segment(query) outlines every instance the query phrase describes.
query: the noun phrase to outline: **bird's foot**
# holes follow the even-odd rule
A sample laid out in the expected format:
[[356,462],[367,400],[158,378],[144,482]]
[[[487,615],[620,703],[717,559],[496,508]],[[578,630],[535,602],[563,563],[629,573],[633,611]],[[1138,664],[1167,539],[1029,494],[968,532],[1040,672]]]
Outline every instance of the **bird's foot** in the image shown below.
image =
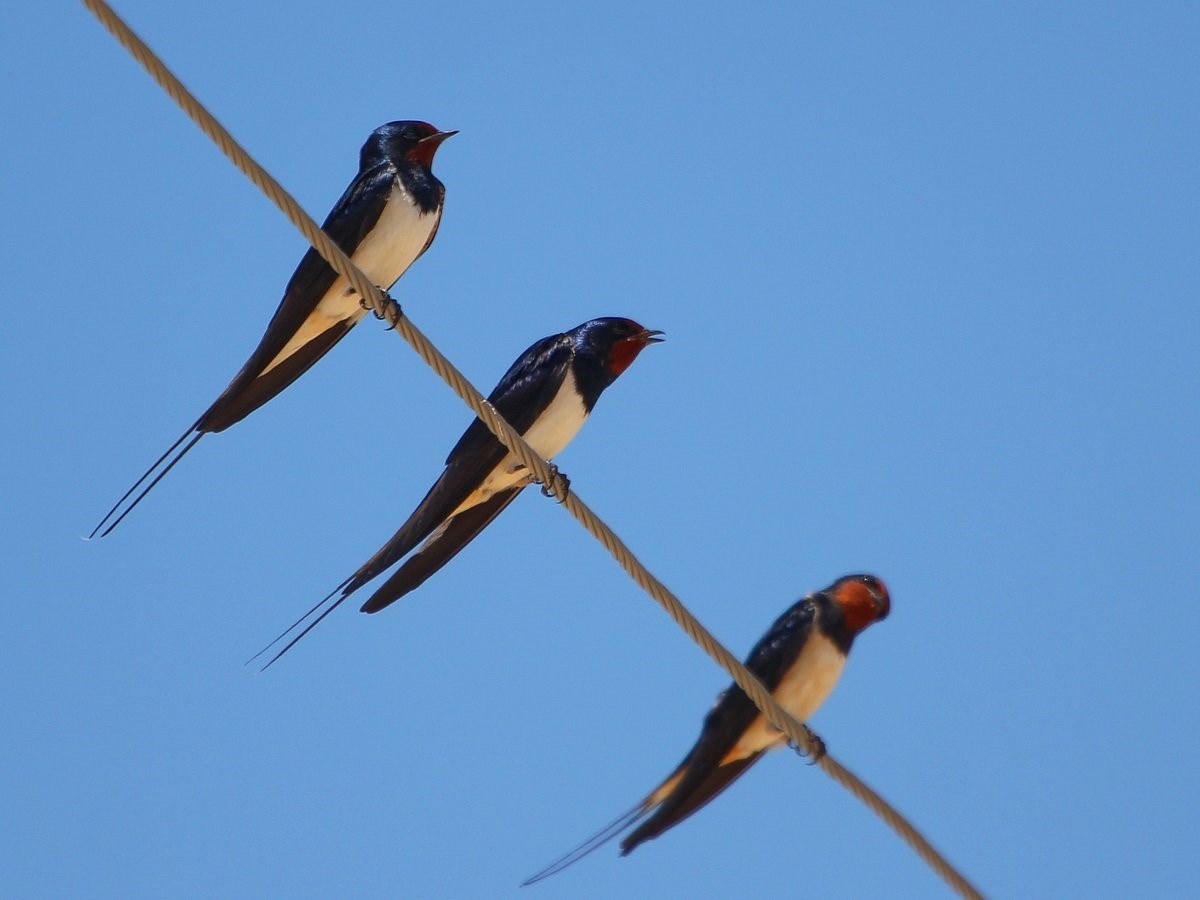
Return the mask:
[[562,495],[558,502],[564,502],[570,491],[570,480],[568,476],[560,471],[553,463],[550,464],[551,474],[551,480],[542,484],[540,489],[543,496],[550,497],[556,496],[555,491],[555,485],[560,485],[562,490]]
[[788,746],[799,755],[807,757],[810,765],[816,764],[827,755],[827,751],[824,741],[814,732],[806,726],[804,726],[806,735],[809,740],[811,752],[807,752],[796,743],[789,741]]
[[[391,321],[387,330],[393,330],[396,326],[403,313],[402,309],[399,304],[390,294],[386,289],[378,288],[384,297],[385,305],[385,311],[390,307],[394,306],[398,313],[393,321]],[[369,312],[378,320],[384,320],[389,319],[389,315],[380,313],[368,302],[366,298],[360,296],[359,305],[365,311]]]

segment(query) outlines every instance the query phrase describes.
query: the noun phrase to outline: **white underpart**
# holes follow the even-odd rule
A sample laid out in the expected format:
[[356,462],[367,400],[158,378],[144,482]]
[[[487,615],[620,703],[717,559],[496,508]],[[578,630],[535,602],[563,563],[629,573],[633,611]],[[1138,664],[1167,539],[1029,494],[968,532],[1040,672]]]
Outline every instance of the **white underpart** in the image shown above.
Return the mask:
[[[523,435],[528,444],[544,459],[551,459],[565,448],[581,428],[588,416],[577,388],[573,373],[569,368],[562,384],[545,411]],[[529,474],[514,455],[509,453],[492,471],[477,490],[455,510],[454,515],[485,501],[495,493],[529,480]]]
[[[797,660],[772,694],[784,709],[800,722],[808,720],[830,695],[842,673],[846,657],[825,635],[817,631],[814,623],[814,629]],[[786,736],[770,726],[760,714],[725,759],[732,760],[741,758],[783,742]]]
[[[423,213],[397,179],[380,218],[365,240],[360,243],[351,258],[373,283],[385,289],[401,277],[422,251],[440,218],[440,209],[430,213]],[[267,372],[335,324],[347,319],[356,321],[367,313],[360,304],[358,294],[352,291],[347,280],[339,276],[322,298],[313,312],[279,354],[263,371]]]

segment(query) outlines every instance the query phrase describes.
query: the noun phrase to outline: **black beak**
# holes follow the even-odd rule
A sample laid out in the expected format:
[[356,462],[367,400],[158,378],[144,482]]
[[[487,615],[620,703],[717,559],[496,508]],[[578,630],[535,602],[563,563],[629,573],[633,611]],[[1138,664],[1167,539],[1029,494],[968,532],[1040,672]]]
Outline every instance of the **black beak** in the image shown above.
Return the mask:
[[418,143],[422,144],[428,142],[433,142],[434,146],[438,145],[446,139],[459,133],[458,130],[450,130],[436,132],[421,139]]

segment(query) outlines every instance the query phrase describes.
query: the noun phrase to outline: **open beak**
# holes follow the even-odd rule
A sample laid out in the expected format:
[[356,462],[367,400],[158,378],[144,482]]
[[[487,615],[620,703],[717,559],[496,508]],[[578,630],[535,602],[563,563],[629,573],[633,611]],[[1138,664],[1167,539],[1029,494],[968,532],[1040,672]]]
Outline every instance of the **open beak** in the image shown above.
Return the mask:
[[654,330],[646,329],[638,336],[643,344],[658,343],[664,341],[664,332],[660,330]]

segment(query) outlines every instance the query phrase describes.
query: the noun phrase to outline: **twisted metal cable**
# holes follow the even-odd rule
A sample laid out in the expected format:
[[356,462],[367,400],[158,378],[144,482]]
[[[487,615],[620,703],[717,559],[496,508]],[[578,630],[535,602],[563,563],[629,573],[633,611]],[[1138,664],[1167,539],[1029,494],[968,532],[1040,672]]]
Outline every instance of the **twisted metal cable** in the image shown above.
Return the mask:
[[485,425],[569,513],[610,552],[618,563],[718,665],[724,669],[764,715],[798,750],[813,759],[825,772],[867,806],[908,843],[929,866],[963,897],[982,898],[981,894],[892,806],[851,772],[826,753],[822,739],[779,706],[768,690],[689,612],[679,599],[639,561],[625,543],[573,492],[555,466],[540,457],[481,394],[405,315],[396,300],[373,284],[271,175],[264,170],[151,50],[103,0],[82,0],[83,4],[216,145],[275,204],[337,273],[345,278],[377,315],[391,326],[481,419]]

